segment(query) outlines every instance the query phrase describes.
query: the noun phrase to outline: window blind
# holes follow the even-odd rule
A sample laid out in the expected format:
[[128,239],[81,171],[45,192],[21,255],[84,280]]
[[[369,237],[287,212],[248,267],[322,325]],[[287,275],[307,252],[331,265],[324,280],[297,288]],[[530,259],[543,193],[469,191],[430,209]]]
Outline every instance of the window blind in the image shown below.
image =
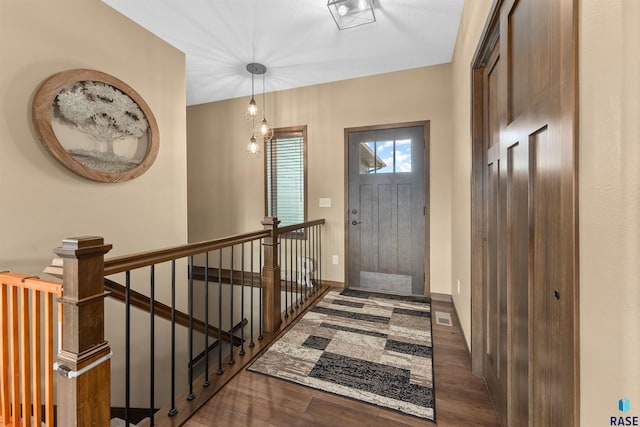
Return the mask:
[[289,131],[280,133],[276,130],[273,137],[266,145],[266,183],[267,215],[276,217],[281,221],[279,226],[284,226],[304,222],[306,201],[305,188],[305,144],[303,131]]

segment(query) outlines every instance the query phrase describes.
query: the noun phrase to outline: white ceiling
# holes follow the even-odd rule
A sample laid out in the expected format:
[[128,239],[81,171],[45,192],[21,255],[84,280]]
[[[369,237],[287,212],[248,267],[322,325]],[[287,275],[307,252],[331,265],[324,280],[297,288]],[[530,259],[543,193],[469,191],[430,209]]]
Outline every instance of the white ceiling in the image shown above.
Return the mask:
[[[339,31],[328,10],[326,0],[102,0],[186,54],[187,105],[191,105],[251,95],[251,80],[245,64],[258,61],[267,67],[266,84],[267,92],[450,62],[452,57],[464,0],[373,0],[377,22],[350,29]],[[262,80],[256,79],[256,93],[262,92]]]

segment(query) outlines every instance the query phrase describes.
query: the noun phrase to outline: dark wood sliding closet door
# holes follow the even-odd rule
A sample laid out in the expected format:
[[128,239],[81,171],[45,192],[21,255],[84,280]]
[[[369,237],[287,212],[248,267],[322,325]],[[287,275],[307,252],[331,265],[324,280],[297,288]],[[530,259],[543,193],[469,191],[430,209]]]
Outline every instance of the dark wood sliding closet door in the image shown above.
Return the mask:
[[574,426],[579,424],[579,410],[577,236],[576,50],[575,4],[573,0],[506,0],[497,2],[474,60],[474,93],[473,116],[474,128],[472,218],[472,341],[474,370],[484,376],[501,424],[515,426]]
[[485,225],[486,249],[484,253],[485,263],[485,306],[486,328],[484,348],[483,376],[493,399],[498,418],[506,423],[507,411],[507,282],[505,263],[505,237],[506,230],[503,189],[505,177],[500,156],[500,134],[502,113],[501,90],[503,67],[499,53],[499,44],[496,44],[484,71],[483,80],[485,88],[485,132],[486,146],[485,161],[486,195],[484,204],[486,221]]

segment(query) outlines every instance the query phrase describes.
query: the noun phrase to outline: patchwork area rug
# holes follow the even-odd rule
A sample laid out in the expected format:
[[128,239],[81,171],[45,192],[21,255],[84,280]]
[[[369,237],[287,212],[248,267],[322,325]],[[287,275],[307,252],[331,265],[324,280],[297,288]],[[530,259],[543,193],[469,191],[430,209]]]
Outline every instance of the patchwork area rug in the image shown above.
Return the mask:
[[253,371],[429,420],[435,422],[435,402],[433,384],[431,318],[429,298],[406,296],[396,296],[352,290],[332,290],[295,325],[247,369]]

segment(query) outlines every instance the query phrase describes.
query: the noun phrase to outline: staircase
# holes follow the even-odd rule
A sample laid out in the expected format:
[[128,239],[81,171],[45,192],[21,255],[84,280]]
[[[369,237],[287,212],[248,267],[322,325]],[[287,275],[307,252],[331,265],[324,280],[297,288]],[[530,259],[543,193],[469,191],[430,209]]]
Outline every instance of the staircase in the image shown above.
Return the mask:
[[[113,258],[104,260],[111,247],[100,237],[67,238],[54,251],[64,262],[55,262],[45,271],[63,279],[64,285],[14,273],[0,273],[0,332],[0,426],[54,425],[63,426],[132,426],[131,408],[148,405],[149,416],[135,426],[180,426],[276,337],[283,326],[292,322],[305,306],[322,293],[322,219],[279,229],[277,218],[264,218],[262,230],[223,238]],[[107,326],[111,329],[123,321],[124,328],[113,345],[105,339],[105,299],[107,295],[123,304],[123,316]],[[123,397],[124,415],[111,418],[111,396]],[[53,296],[58,300],[59,331],[54,330]],[[281,274],[279,258],[301,260],[293,263]],[[142,340],[134,334],[141,328],[140,313],[145,313],[144,330],[148,331]],[[181,343],[176,324],[184,333],[187,343]],[[142,384],[136,379],[144,373],[149,384]],[[53,341],[59,337],[56,358]],[[178,359],[187,352],[185,364]],[[30,411],[45,404],[43,411]],[[33,412],[33,419],[22,415]],[[57,416],[52,410],[57,402]]]

